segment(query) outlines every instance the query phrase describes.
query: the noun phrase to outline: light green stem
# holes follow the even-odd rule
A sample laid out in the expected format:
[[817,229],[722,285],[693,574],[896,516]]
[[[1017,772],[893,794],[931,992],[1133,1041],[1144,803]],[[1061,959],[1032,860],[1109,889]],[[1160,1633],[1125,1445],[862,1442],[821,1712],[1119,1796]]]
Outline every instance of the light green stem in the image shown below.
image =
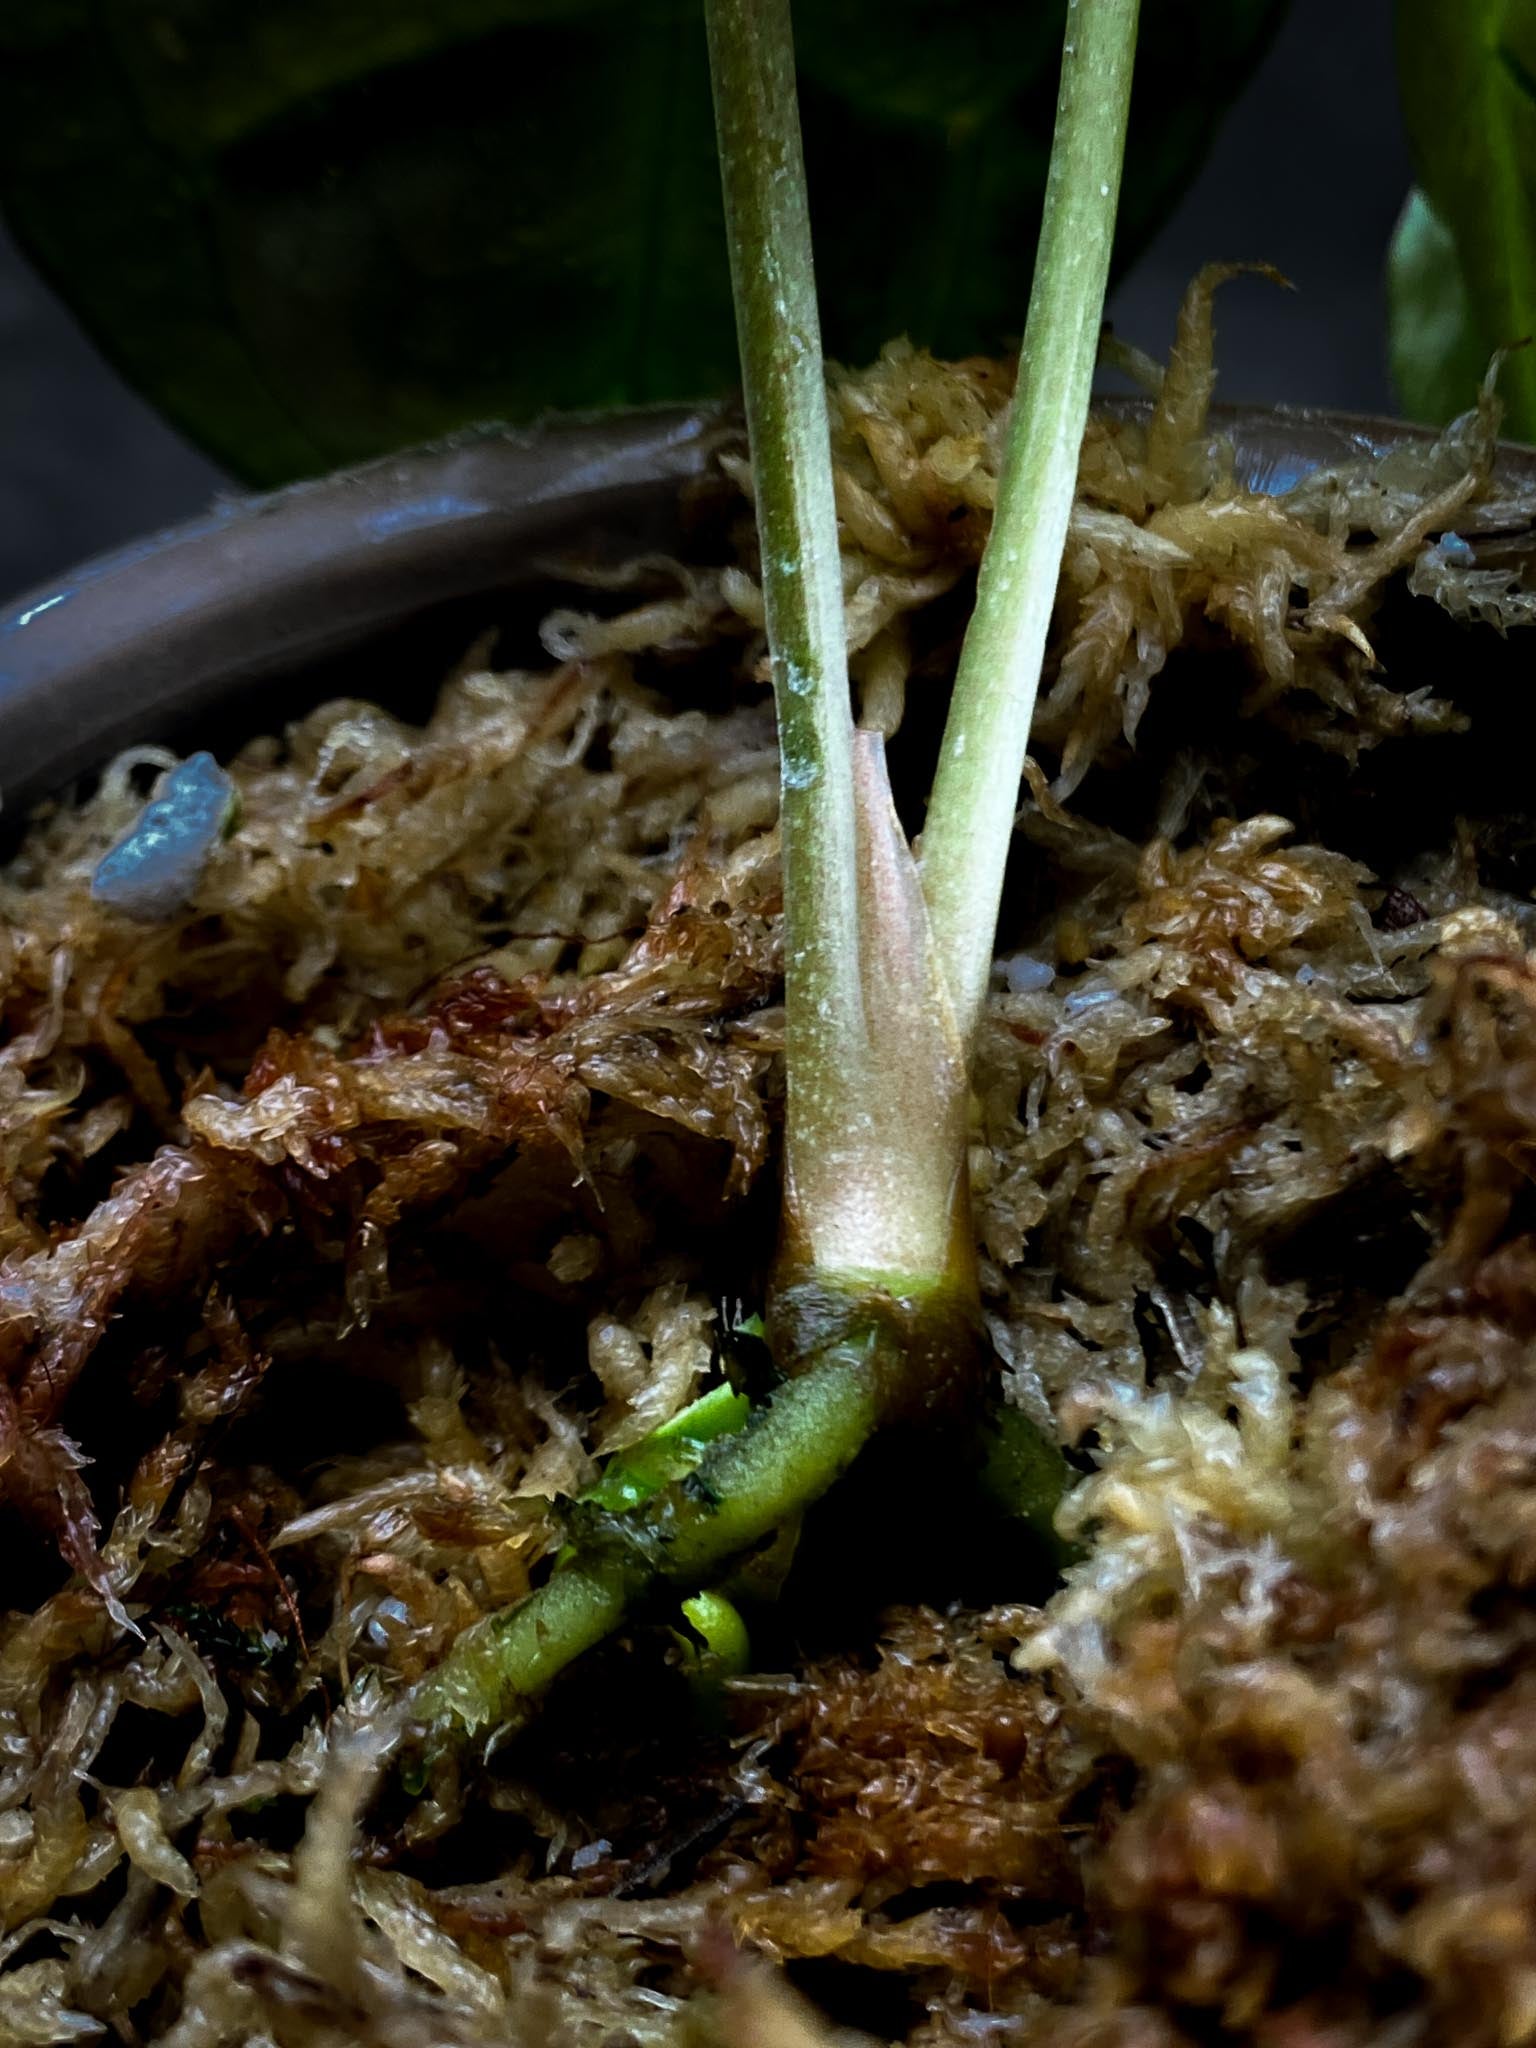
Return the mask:
[[786,1167],[836,1147],[848,1115],[850,1055],[857,1066],[866,1031],[860,988],[852,739],[839,542],[788,0],[706,0],[705,7],[745,405],[750,439],[766,618],[779,727],[786,974]]
[[960,1037],[971,1043],[989,978],[1005,866],[1070,513],[1098,343],[1116,216],[1136,40],[1138,0],[1069,0],[1061,84],[1035,273],[999,499],[963,651],[922,843],[921,872],[938,955],[944,961]]
[[691,1478],[673,1482],[623,1515],[589,1514],[565,1563],[526,1600],[466,1628],[412,1698],[412,1715],[440,1740],[457,1741],[486,1729],[515,1726],[565,1666],[607,1636],[661,1582],[694,1591],[824,1493],[855,1458],[881,1420],[893,1341],[889,1332],[872,1326],[831,1347],[801,1378],[786,1383],[743,1430],[712,1442]]
[[[913,1389],[912,1353],[923,1333],[881,1314],[856,1326],[821,1351],[800,1378],[785,1383],[743,1429],[711,1441],[690,1477],[670,1482],[617,1515],[589,1503],[573,1512],[573,1543],[547,1581],[518,1605],[490,1615],[460,1633],[442,1662],[414,1689],[409,1713],[433,1744],[451,1748],[489,1730],[517,1729],[563,1669],[667,1590],[694,1592],[726,1577],[732,1566],[827,1492]],[[1067,1555],[1054,1534],[1054,1513],[1071,1476],[1062,1455],[1017,1412],[1000,1408],[978,1418],[977,1504],[1025,1521],[1054,1556]],[[930,1367],[918,1369],[918,1378],[944,1376]],[[944,1355],[943,1317],[934,1334]]]

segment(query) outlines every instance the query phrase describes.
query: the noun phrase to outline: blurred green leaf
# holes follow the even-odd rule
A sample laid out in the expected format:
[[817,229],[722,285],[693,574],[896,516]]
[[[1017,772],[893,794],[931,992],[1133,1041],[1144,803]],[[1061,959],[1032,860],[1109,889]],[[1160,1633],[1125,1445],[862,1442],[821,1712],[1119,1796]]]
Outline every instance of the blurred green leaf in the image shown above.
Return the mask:
[[[1438,413],[1471,357],[1536,335],[1536,0],[1397,0],[1398,64],[1404,112],[1424,206],[1407,210],[1395,238],[1392,262],[1393,358],[1407,404],[1431,417]],[[1536,351],[1525,348],[1508,358],[1501,379],[1509,431],[1536,440]],[[1464,392],[1452,411],[1470,402]]]
[[1393,234],[1388,263],[1391,370],[1399,399],[1408,417],[1440,426],[1472,405],[1494,349],[1475,325],[1453,238],[1420,189],[1411,190]]
[[[695,0],[14,0],[0,14],[0,203],[22,242],[121,370],[193,437],[250,480],[271,483],[431,437],[476,420],[715,393],[735,382],[735,348],[721,231],[707,68]],[[1022,327],[1054,99],[1063,0],[815,0],[798,11],[806,138],[828,349],[856,361],[902,330],[951,354],[1001,345]],[[1122,264],[1159,224],[1210,142],[1214,116],[1259,54],[1286,0],[1147,0],[1119,250]]]

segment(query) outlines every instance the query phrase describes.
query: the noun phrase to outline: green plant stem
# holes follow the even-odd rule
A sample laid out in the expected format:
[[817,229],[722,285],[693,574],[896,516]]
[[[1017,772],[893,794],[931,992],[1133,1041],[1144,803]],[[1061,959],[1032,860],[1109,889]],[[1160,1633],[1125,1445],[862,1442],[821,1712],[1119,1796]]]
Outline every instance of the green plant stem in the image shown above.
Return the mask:
[[1041,1432],[1020,1409],[995,1401],[979,1432],[980,1464],[977,1476],[978,1494],[995,1515],[1024,1523],[1058,1567],[1074,1561],[1079,1552],[1058,1534],[1055,1522],[1056,1510],[1076,1476],[1058,1443]]
[[621,1511],[634,1507],[674,1479],[685,1475],[698,1463],[708,1443],[743,1428],[751,1415],[748,1399],[726,1384],[710,1390],[637,1442],[611,1456],[597,1481],[579,1497],[606,1509]]
[[909,848],[891,807],[883,757],[870,734],[854,735],[847,670],[842,580],[788,0],[705,0],[712,76],[781,755],[786,1037],[783,1269],[841,1282],[850,1300],[870,1288],[906,1296],[950,1281],[964,1161],[965,1059],[947,1015],[947,990],[929,955],[925,907]]
[[412,1716],[439,1737],[460,1738],[517,1723],[563,1667],[612,1632],[656,1585],[698,1587],[823,1494],[860,1451],[882,1417],[897,1338],[880,1325],[869,1325],[828,1347],[802,1376],[785,1384],[742,1432],[716,1439],[691,1477],[668,1486],[625,1515],[588,1511],[573,1517],[574,1552],[527,1600],[476,1623],[458,1637],[443,1662],[417,1687]]
[[838,1148],[847,1129],[847,1056],[866,1036],[860,989],[852,743],[839,540],[788,0],[707,0],[705,8],[744,397],[751,450],[764,601],[779,730],[786,970],[787,1171]]
[[[411,1717],[436,1743],[453,1745],[487,1730],[516,1728],[563,1669],[664,1590],[672,1597],[726,1579],[734,1564],[826,1493],[893,1414],[923,1412],[928,1386],[962,1375],[947,1314],[929,1319],[885,1304],[850,1322],[798,1378],[786,1382],[741,1431],[715,1439],[694,1471],[619,1515],[587,1502],[572,1509],[572,1547],[545,1583],[521,1603],[486,1617],[463,1632],[411,1697]],[[1063,1457],[1016,1410],[989,1414],[976,1441],[978,1499],[1027,1523],[1052,1556],[1066,1555],[1054,1532],[1053,1515],[1071,1475]]]
[[1076,481],[1113,242],[1136,40],[1138,0],[1069,0],[1060,92],[1037,258],[999,499],[961,660],[922,842],[921,873],[937,950],[946,969],[960,1037],[970,1044],[986,992],[1012,825]]

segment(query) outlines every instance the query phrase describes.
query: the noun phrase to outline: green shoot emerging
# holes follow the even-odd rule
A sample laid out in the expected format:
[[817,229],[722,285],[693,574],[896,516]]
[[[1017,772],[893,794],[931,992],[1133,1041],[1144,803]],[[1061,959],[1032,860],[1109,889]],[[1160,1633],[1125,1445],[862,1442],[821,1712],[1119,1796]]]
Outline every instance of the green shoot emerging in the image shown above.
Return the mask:
[[990,973],[1005,865],[1077,475],[1112,249],[1133,69],[1139,0],[1070,0],[1055,132],[1018,384],[996,514],[962,655],[922,843],[922,883],[961,1030],[968,1042],[976,1026]]

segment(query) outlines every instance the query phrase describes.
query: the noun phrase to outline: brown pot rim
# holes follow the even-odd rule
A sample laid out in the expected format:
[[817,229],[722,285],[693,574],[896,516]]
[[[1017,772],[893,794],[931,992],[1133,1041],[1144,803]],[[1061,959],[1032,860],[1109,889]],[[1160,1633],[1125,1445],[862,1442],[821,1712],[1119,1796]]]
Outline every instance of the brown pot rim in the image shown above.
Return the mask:
[[[543,581],[551,557],[577,540],[618,552],[667,542],[681,485],[703,474],[729,416],[723,409],[674,407],[476,432],[257,498],[220,500],[208,513],[82,565],[0,610],[0,796],[8,819],[128,745],[197,728],[234,695],[267,678],[296,674],[342,651],[374,642],[434,608]],[[1429,438],[1429,430],[1382,417],[1305,408],[1220,405],[1212,408],[1212,428],[1232,440],[1239,472],[1258,490],[1281,491],[1312,470]],[[1499,461],[1512,486],[1536,481],[1536,450],[1508,446]],[[1497,504],[1480,516],[1479,532],[1500,530]],[[1141,401],[1117,401],[1109,409],[1134,413]]]

